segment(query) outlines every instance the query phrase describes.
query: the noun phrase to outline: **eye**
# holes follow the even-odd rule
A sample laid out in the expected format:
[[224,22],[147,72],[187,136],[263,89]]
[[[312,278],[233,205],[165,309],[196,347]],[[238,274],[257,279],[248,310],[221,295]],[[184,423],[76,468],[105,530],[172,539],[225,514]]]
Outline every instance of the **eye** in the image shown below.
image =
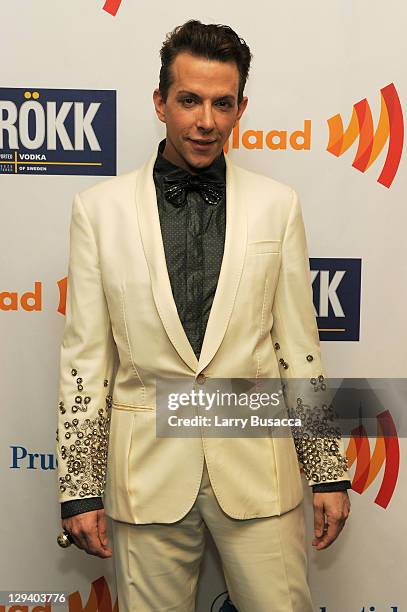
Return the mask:
[[221,108],[226,109],[231,108],[232,105],[231,104],[228,100],[220,100],[216,102],[216,105],[220,107]]
[[191,97],[185,97],[180,101],[186,106],[191,106],[195,103],[195,99]]

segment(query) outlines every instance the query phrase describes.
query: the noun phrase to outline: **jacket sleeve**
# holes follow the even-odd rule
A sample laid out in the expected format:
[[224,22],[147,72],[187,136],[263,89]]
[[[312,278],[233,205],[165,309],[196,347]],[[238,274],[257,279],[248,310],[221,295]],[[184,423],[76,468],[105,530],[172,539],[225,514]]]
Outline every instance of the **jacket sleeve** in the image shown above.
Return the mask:
[[[346,481],[346,487],[350,487],[347,459],[340,430],[335,421],[335,412],[329,400],[329,392],[321,361],[319,338],[313,303],[308,251],[302,214],[297,194],[292,189],[292,201],[281,249],[281,265],[278,282],[273,304],[273,325],[271,334],[283,384],[285,402],[290,416],[300,419],[301,425],[291,428],[299,463],[310,486],[342,481]],[[330,487],[322,487],[318,490],[330,489]],[[333,484],[331,490],[337,490]]]
[[103,288],[96,239],[80,196],[76,194],[73,203],[70,230],[70,254],[69,258],[65,324],[60,352],[59,395],[56,446],[58,464],[59,496],[62,518],[82,511],[103,507],[102,498],[105,483],[110,421],[112,379],[115,360],[115,347],[106,300]]

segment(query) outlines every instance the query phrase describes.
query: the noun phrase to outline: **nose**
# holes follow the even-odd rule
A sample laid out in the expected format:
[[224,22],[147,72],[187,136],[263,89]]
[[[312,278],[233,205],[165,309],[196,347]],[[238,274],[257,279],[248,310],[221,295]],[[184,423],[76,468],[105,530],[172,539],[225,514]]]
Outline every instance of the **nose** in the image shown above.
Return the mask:
[[209,132],[213,129],[215,124],[214,121],[212,105],[209,100],[208,104],[202,104],[200,108],[196,123],[198,128],[202,131]]

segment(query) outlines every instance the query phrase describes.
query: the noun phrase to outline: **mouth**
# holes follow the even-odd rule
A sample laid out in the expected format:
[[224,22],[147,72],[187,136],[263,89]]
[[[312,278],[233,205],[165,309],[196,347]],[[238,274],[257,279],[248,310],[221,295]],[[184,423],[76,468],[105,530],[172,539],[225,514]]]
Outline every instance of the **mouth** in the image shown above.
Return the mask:
[[188,140],[194,148],[198,149],[199,150],[204,150],[209,149],[212,145],[216,143],[216,140],[212,140],[194,139],[188,138]]

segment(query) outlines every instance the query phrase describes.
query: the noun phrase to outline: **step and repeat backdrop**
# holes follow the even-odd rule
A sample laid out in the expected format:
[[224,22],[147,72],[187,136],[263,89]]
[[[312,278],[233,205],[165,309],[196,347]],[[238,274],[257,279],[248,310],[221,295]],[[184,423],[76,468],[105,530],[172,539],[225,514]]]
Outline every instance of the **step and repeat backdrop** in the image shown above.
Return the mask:
[[[331,377],[405,379],[407,367],[405,307],[407,297],[405,111],[407,107],[406,32],[407,8],[394,0],[340,0],[305,2],[294,0],[248,3],[210,0],[194,9],[189,1],[148,3],[131,0],[40,0],[26,0],[22,3],[2,3],[2,21],[0,101],[1,269],[0,288],[2,417],[0,431],[0,591],[65,592],[66,600],[58,609],[74,612],[117,611],[117,594],[112,562],[92,557],[73,546],[63,551],[55,541],[60,528],[55,448],[58,401],[59,350],[64,324],[71,207],[75,192],[141,165],[156,148],[165,133],[153,110],[152,93],[158,82],[160,47],[167,32],[189,19],[229,24],[247,41],[254,55],[246,93],[250,99],[247,111],[229,139],[228,154],[238,164],[291,185],[300,195],[308,239],[315,306],[326,369]],[[357,430],[344,440],[350,465],[352,513],[343,531],[331,548],[318,552],[311,546],[313,526],[312,495],[304,479],[309,579],[317,612],[401,612],[407,605],[405,580],[406,538],[404,514],[407,500],[405,444],[389,397],[377,412],[378,432],[383,421],[394,433],[391,438],[361,438]],[[229,611],[220,562],[210,538],[202,568],[197,611]],[[7,603],[3,592],[0,611],[53,610],[57,605]]]

